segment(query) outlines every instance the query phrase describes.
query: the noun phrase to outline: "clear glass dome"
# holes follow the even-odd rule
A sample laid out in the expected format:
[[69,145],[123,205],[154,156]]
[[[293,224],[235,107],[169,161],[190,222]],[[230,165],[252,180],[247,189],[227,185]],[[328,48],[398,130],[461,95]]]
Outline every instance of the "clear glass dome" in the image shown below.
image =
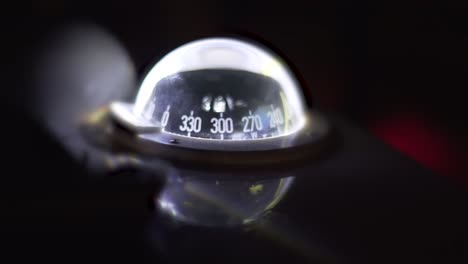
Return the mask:
[[161,128],[163,132],[196,138],[224,140],[243,140],[269,138],[286,135],[296,132],[304,126],[306,118],[306,108],[302,91],[292,72],[280,58],[264,47],[240,40],[227,38],[210,38],[191,42],[176,49],[165,56],[149,71],[142,83],[133,108],[133,115]]

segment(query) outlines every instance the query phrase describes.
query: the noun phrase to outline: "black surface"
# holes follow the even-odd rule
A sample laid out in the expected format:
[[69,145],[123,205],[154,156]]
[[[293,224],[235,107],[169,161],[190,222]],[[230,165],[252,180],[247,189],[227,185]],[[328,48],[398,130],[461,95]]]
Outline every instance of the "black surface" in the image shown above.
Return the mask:
[[[351,124],[335,117],[334,122],[341,136],[341,148],[329,158],[316,163],[312,168],[297,176],[296,181],[282,202],[261,222],[244,228],[234,229],[211,229],[177,225],[158,216],[147,202],[150,195],[160,183],[148,189],[149,183],[133,181],[132,174],[94,178],[69,159],[66,154],[35,127],[9,134],[23,139],[28,151],[20,148],[9,149],[10,158],[23,162],[24,166],[7,165],[9,172],[4,171],[2,189],[1,237],[6,246],[3,251],[17,260],[54,261],[61,262],[66,261],[147,262],[180,263],[204,261],[211,263],[230,263],[266,261],[296,263],[308,262],[317,263],[465,263],[468,259],[468,238],[466,205],[468,192],[447,179],[437,176],[399,155]],[[46,148],[47,155],[40,156]]]
[[[136,65],[141,68],[179,45],[191,40],[230,29],[250,32],[273,43],[289,57],[300,70],[318,105],[326,109],[337,110],[356,119],[377,118],[394,109],[422,111],[436,123],[442,123],[461,143],[466,142],[465,102],[464,89],[466,85],[466,9],[467,1],[359,1],[351,3],[347,1],[267,2],[243,2],[194,1],[183,8],[178,1],[137,3],[126,1],[99,2],[93,1],[38,1],[32,4],[17,2],[15,7],[4,6],[2,20],[2,100],[24,108],[25,83],[31,80],[29,70],[38,47],[48,46],[47,40],[59,27],[78,21],[97,23],[116,35],[128,49]],[[7,104],[3,113],[0,231],[1,258],[13,257],[13,261],[98,262],[155,262],[165,259],[167,263],[186,262],[192,255],[218,262],[248,262],[253,259],[294,262],[304,259],[296,256],[291,239],[254,239],[255,234],[228,230],[168,229],[151,217],[146,201],[147,196],[105,181],[91,185],[87,182],[90,177],[59,148],[56,143]],[[435,175],[401,156],[346,122],[338,125],[344,136],[344,147],[334,157],[298,179],[292,190],[272,214],[271,221],[280,223],[293,238],[307,241],[320,249],[324,259],[347,263],[467,263],[467,191],[446,179]],[[306,250],[314,256],[314,247],[308,246]]]

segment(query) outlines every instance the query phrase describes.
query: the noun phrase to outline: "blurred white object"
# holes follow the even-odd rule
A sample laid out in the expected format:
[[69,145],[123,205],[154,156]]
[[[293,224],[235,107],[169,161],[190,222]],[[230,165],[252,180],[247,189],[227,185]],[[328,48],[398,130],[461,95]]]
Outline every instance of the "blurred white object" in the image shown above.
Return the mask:
[[136,86],[136,71],[131,59],[123,46],[110,33],[95,25],[89,24],[80,24],[67,27],[51,39],[37,61],[35,69],[35,79],[34,113],[38,119],[71,152],[77,154],[81,151],[83,143],[79,135],[78,123],[84,115],[101,107],[108,105],[113,101],[128,100],[133,96]]

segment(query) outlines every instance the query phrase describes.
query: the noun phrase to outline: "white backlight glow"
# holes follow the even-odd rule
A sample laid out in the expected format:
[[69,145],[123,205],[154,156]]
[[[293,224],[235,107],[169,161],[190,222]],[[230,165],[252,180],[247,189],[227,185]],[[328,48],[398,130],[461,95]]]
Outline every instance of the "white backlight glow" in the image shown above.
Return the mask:
[[287,65],[276,56],[265,48],[244,41],[227,38],[210,38],[195,41],[185,44],[174,50],[161,59],[148,73],[141,84],[132,113],[138,116],[143,116],[144,109],[146,104],[153,93],[157,83],[162,79],[176,73],[186,71],[206,69],[232,69],[243,70],[268,76],[276,80],[280,85],[284,94],[287,99],[288,107],[292,113],[290,113],[296,120],[295,127],[290,130],[297,130],[303,127],[305,123],[305,116],[306,109],[301,89]]

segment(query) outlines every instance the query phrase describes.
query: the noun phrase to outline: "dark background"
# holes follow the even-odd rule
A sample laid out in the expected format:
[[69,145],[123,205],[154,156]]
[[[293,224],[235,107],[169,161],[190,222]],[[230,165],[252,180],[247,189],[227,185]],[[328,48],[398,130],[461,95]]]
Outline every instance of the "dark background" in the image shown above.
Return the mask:
[[442,174],[453,176],[463,181],[467,179],[466,159],[467,133],[465,90],[467,86],[468,42],[466,17],[468,6],[467,1],[374,1],[275,1],[108,1],[81,1],[73,2],[53,0],[2,6],[2,65],[5,81],[1,92],[5,101],[24,108],[25,84],[29,78],[29,67],[38,47],[47,46],[49,38],[64,26],[78,22],[94,23],[110,31],[127,49],[135,64],[142,70],[150,63],[181,44],[202,37],[235,32],[250,35],[270,43],[285,55],[301,74],[314,99],[314,106],[323,111],[336,112],[355,121],[409,156]]
[[[73,179],[85,175],[55,142],[31,123],[26,114],[31,108],[24,99],[29,96],[32,65],[38,50],[49,45],[50,38],[63,27],[76,22],[94,23],[110,31],[127,49],[133,61],[142,73],[148,64],[180,45],[197,38],[230,32],[244,33],[265,40],[282,52],[301,74],[314,99],[314,107],[323,111],[336,113],[352,121],[437,173],[451,177],[461,184],[468,183],[466,101],[468,36],[467,21],[468,2],[463,1],[355,1],[262,1],[167,1],[81,1],[77,2],[47,1],[3,3],[0,27],[1,41],[1,72],[4,81],[0,88],[4,109],[2,150],[7,158],[2,164],[1,202],[9,210],[2,210],[2,229],[12,231],[11,237],[1,236],[11,245],[19,250],[15,257],[25,257],[47,237],[52,237],[54,246],[71,238],[57,234],[80,225],[84,230],[95,218],[87,206],[93,205],[104,220],[114,219],[113,209],[132,204],[118,193],[95,205],[102,196],[101,190],[114,187],[99,186],[89,194],[86,206],[65,204],[73,197]],[[409,162],[395,163],[396,173],[390,169],[396,156],[360,133],[357,142],[349,141],[352,150],[342,155],[341,166],[325,163],[322,178],[308,178],[313,184],[298,185],[304,191],[293,193],[296,201],[302,201],[302,193],[311,193],[315,198],[308,208],[326,213],[322,218],[304,217],[299,209],[293,217],[311,228],[317,220],[325,234],[344,234],[352,238],[347,253],[384,255],[399,247],[411,249],[418,243],[440,255],[439,263],[444,263],[444,251],[466,253],[466,231],[459,229],[463,226],[463,195],[443,186],[437,190],[439,179],[421,171]],[[77,253],[87,242],[101,250],[101,241],[114,241],[103,254],[128,250],[115,236],[91,238],[84,233],[77,242]],[[130,209],[129,218],[114,226],[104,221],[96,226],[110,229],[126,226],[129,232],[141,224]],[[348,172],[374,155],[379,162],[370,162],[368,167]],[[29,236],[19,234],[18,230],[35,232],[37,227],[45,228],[44,234]],[[53,207],[72,208],[64,216]],[[24,201],[36,201],[24,212]],[[53,255],[60,251],[53,249],[40,254]],[[354,241],[361,236],[364,247]],[[320,189],[330,182],[337,185]],[[110,210],[102,212],[100,205]],[[19,203],[12,206],[9,199]],[[50,235],[48,229],[58,231]],[[421,251],[420,257],[430,251]],[[356,155],[362,149],[364,155]],[[358,146],[365,141],[367,146]]]

